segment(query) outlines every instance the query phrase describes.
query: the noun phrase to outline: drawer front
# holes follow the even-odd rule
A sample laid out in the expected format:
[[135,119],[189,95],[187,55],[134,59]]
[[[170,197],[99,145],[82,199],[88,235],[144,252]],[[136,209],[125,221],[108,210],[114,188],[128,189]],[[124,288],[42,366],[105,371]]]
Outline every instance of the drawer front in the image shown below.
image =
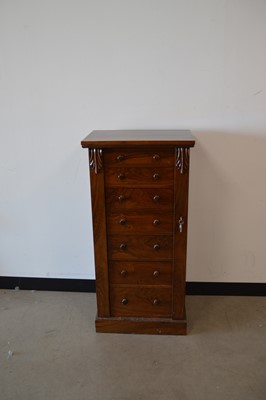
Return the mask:
[[110,286],[110,297],[111,315],[114,317],[167,317],[171,316],[172,302],[172,288],[157,288],[141,287],[137,288],[127,287],[118,287]]
[[119,284],[152,285],[171,285],[172,281],[172,262],[142,262],[138,261],[134,262],[120,261],[109,261],[109,278],[111,284]]
[[110,235],[108,238],[108,258],[111,260],[130,260],[134,259],[137,260],[144,258],[156,260],[164,259],[168,260],[172,259],[173,255],[173,235],[143,235],[139,236],[123,235]]
[[139,165],[160,166],[158,165],[167,166],[173,166],[174,162],[174,149],[167,150],[169,149],[162,150],[159,148],[151,151],[130,150],[126,149],[116,150],[110,150],[106,149],[104,152],[104,161],[105,165],[121,166],[134,165],[138,166]]
[[107,187],[129,187],[133,185],[140,187],[143,186],[157,187],[162,186],[173,186],[173,181],[174,171],[172,167],[159,168],[146,168],[131,167],[119,168],[111,167],[105,169],[105,181]]
[[173,212],[152,211],[148,210],[142,213],[139,211],[133,211],[129,210],[125,212],[115,209],[117,210],[109,210],[107,214],[107,230],[108,234],[120,234],[129,233],[154,234],[167,233],[171,234],[173,231]]
[[154,208],[173,209],[173,189],[156,188],[152,189],[150,188],[146,189],[134,188],[106,188],[106,203],[107,209],[120,208],[126,209],[127,208],[141,209],[146,208]]

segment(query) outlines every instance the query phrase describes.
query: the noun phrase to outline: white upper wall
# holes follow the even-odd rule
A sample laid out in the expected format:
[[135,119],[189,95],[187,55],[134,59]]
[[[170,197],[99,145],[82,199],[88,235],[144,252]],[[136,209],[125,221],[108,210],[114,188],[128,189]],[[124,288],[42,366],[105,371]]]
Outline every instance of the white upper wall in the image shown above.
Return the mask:
[[262,0],[74,0],[1,0],[0,5],[0,172],[1,185],[0,208],[0,275],[7,276],[70,278],[93,278],[94,274],[87,152],[80,147],[80,140],[93,129],[107,129],[184,128],[191,129],[197,140],[196,148],[191,151],[191,175],[187,279],[191,281],[217,281],[266,282],[265,228],[266,224],[266,188],[265,182],[266,160],[266,2]]

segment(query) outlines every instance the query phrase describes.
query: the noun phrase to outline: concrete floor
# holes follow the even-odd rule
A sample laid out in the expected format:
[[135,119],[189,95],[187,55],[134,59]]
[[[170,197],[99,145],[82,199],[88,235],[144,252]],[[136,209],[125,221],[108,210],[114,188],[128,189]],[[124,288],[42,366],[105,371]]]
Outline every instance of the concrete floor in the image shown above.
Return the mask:
[[[107,334],[96,334],[94,328],[94,320],[96,309],[94,294],[78,293],[15,291],[0,290],[0,400],[7,400],[51,400],[162,400],[261,400],[266,400],[266,297],[209,297],[193,296],[187,297],[187,312],[189,323],[189,336],[162,336]],[[8,359],[8,351],[12,351],[13,355]]]

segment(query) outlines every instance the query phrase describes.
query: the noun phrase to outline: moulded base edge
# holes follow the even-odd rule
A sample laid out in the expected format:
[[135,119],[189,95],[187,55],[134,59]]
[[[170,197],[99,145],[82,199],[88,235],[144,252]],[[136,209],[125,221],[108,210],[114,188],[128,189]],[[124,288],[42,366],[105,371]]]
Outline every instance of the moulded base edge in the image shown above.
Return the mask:
[[187,323],[186,319],[182,320],[175,320],[168,318],[123,318],[125,317],[115,318],[114,317],[106,318],[96,317],[95,324],[96,328],[96,332],[109,333],[116,333],[139,334],[146,334],[169,335],[187,335]]

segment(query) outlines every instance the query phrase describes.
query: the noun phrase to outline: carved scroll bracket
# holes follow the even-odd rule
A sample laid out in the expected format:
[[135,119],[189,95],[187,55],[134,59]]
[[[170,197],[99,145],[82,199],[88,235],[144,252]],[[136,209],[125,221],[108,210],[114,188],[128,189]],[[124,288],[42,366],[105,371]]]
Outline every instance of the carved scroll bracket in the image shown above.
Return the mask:
[[89,162],[90,168],[94,170],[95,174],[99,174],[97,173],[101,172],[103,163],[102,162],[102,149],[95,148],[93,149],[89,149]]
[[176,162],[176,166],[180,173],[180,174],[184,174],[188,172],[189,166],[189,155],[190,149],[186,147],[178,147],[177,150]]

